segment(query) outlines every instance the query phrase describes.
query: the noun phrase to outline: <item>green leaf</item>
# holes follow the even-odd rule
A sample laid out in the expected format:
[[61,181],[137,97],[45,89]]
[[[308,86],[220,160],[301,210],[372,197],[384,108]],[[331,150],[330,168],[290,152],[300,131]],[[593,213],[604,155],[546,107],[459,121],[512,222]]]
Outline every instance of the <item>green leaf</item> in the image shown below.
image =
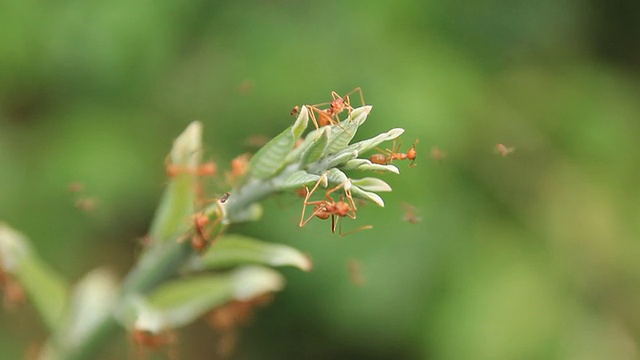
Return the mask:
[[0,223],[0,255],[2,270],[15,277],[26,292],[48,327],[53,330],[59,322],[67,302],[67,295],[69,291],[69,286],[67,282],[36,255],[25,236],[3,223]]
[[303,106],[295,123],[262,147],[251,159],[249,165],[249,176],[259,179],[267,179],[279,173],[286,164],[287,157],[293,148],[297,140],[308,125],[309,114],[305,106]]
[[381,207],[385,206],[383,199],[378,195],[372,192],[367,191],[360,188],[356,186],[352,186],[351,188],[352,196],[358,198],[364,199],[372,202]]
[[300,170],[293,173],[285,180],[281,183],[277,185],[277,190],[285,190],[296,189],[306,185],[314,184],[320,177],[319,175],[311,174],[303,170]]
[[363,190],[368,191],[385,192],[389,192],[393,189],[384,181],[378,178],[366,177],[367,178],[355,179],[351,179],[352,185],[356,186]]
[[309,257],[292,247],[275,243],[260,241],[252,238],[234,234],[226,236],[219,240],[209,248],[207,252],[201,256],[194,257],[188,265],[188,269],[197,271],[206,269],[211,270],[230,267],[249,263],[272,266],[293,266],[305,271],[310,271],[312,267]]
[[256,221],[261,218],[264,212],[262,206],[258,203],[252,203],[234,213],[232,220],[228,215],[224,217],[222,222],[224,225],[228,225],[232,223],[239,223],[243,222]]
[[232,300],[247,300],[264,293],[282,290],[285,281],[282,276],[272,269],[256,266],[246,266],[230,272],[222,274],[212,274],[180,279],[165,283],[147,297],[140,296],[131,298],[131,305],[135,310],[135,321],[133,326],[137,329],[150,331],[155,333],[184,326],[196,320],[211,310]]
[[[173,242],[181,235],[188,230],[191,225],[189,218],[195,211],[194,206],[197,182],[195,176],[187,172],[180,172],[177,176],[171,177],[155,214],[149,233],[153,245],[163,245],[169,242]],[[200,164],[202,143],[202,124],[196,121],[190,124],[182,134],[175,140],[169,156],[172,164],[182,168],[195,168]]]
[[330,136],[330,131],[325,130],[330,128],[329,126],[326,126],[310,131],[305,137],[301,145],[291,150],[285,159],[285,163],[288,164],[299,161],[301,154],[309,148],[321,135],[321,133],[327,131],[327,136]]
[[112,307],[116,301],[116,296],[118,292],[118,284],[114,275],[109,271],[105,269],[96,269],[89,273],[75,285],[70,298],[70,303],[66,310],[61,329],[56,334],[56,339],[59,346],[71,347],[76,346],[84,342],[91,330],[112,315]]
[[356,151],[360,154],[363,154],[373,149],[381,143],[387,141],[393,140],[397,138],[404,133],[405,130],[401,128],[395,128],[383,133],[382,133],[372,138],[355,143],[349,146],[344,150],[349,151]]
[[306,170],[310,173],[321,174],[329,170],[356,158],[358,154],[357,151],[341,151],[339,153],[325,157],[316,162],[309,165]]
[[329,127],[323,127],[318,137],[313,139],[315,140],[306,148],[301,157],[300,164],[304,166],[321,158],[324,151],[327,146],[329,139]]
[[347,161],[342,165],[340,166],[341,170],[351,170],[372,171],[376,171],[391,172],[399,175],[399,169],[395,166],[390,164],[386,165],[382,165],[373,163],[369,160],[365,159],[352,159]]
[[330,168],[326,173],[327,178],[330,184],[334,185],[338,185],[344,183],[345,181],[349,180],[348,176],[343,172],[335,168]]
[[341,151],[346,148],[355,135],[359,126],[364,123],[372,107],[370,106],[363,106],[353,110],[347,118],[338,125],[331,126],[331,133],[329,137],[329,142],[324,151],[324,156],[334,154]]

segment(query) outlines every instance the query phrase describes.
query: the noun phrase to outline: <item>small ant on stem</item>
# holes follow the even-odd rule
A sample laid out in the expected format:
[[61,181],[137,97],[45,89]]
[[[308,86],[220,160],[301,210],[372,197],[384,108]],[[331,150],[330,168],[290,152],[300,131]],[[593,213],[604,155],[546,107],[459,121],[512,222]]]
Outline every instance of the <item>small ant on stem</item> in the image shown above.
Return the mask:
[[[305,186],[306,194],[303,205],[299,226],[303,227],[315,217],[325,220],[331,217],[332,221],[332,233],[335,233],[339,221],[341,217],[347,217],[352,219],[356,219],[356,214],[357,208],[347,184],[350,184],[348,180],[328,190],[325,195],[326,200],[308,201],[322,181],[327,181],[326,176],[324,174],[310,191]],[[373,228],[370,224],[345,233],[342,232],[341,222],[340,224],[339,231],[339,236],[345,236],[358,231]],[[344,196],[340,195],[340,200],[336,201],[332,198],[331,194],[341,189],[343,189],[348,202],[344,202]],[[314,209],[311,215],[305,220],[306,206],[313,205]]]
[[400,148],[402,144],[401,139],[398,143],[397,148],[395,145],[395,139],[392,145],[392,149],[388,149],[384,150],[376,148],[382,153],[374,154],[370,157],[370,161],[375,164],[384,165],[391,163],[395,160],[411,160],[409,167],[413,167],[416,166],[415,161],[417,157],[416,145],[420,140],[416,139],[411,148],[405,153],[400,153]]

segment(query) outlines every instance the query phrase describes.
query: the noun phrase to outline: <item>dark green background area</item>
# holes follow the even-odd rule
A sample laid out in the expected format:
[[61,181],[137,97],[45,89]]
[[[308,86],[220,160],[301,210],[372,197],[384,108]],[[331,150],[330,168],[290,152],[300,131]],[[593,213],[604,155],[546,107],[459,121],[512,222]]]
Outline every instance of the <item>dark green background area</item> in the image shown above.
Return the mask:
[[[367,103],[375,106],[358,139],[397,127],[405,128],[404,149],[419,138],[417,167],[398,162],[402,175],[381,175],[395,190],[383,196],[387,207],[363,206],[356,221],[344,221],[345,230],[371,223],[375,228],[345,237],[331,236],[329,222],[316,221],[298,229],[300,200],[290,194],[266,202],[264,220],[231,229],[263,239],[290,244],[310,254],[316,263],[313,273],[285,270],[288,286],[269,307],[259,310],[252,326],[242,331],[237,359],[632,359],[638,357],[640,334],[640,86],[640,7],[629,1],[369,1],[365,2],[229,1],[0,1],[0,219],[27,233],[43,258],[74,282],[95,266],[107,266],[123,277],[140,250],[136,239],[144,235],[165,182],[164,159],[174,138],[194,119],[204,122],[206,156],[228,170],[231,158],[250,150],[245,140],[254,135],[274,136],[293,122],[288,112],[296,104],[326,102],[332,89],[342,94],[361,85]],[[3,359],[21,358],[28,347],[43,341],[46,334],[32,307],[0,313],[0,347]],[[181,331],[177,349],[181,359],[212,358],[216,336],[203,322]],[[359,260],[367,285],[356,288],[349,279],[348,262]],[[130,353],[124,333],[101,358],[113,358]],[[73,207],[77,196],[95,197],[98,207],[87,213]],[[403,221],[403,202],[414,205],[421,220],[417,225]],[[77,180],[86,187],[83,195],[70,194],[67,186]],[[504,159],[494,150],[499,142],[516,149]],[[436,145],[447,155],[440,163],[429,156]]]

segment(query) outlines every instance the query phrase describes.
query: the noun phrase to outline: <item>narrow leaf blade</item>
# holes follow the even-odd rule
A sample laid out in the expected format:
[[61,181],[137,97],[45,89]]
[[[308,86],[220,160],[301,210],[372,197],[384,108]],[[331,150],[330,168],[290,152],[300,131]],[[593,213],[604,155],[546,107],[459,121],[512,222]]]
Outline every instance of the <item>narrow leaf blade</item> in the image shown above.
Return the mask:
[[305,271],[310,271],[312,267],[311,259],[295,248],[281,244],[274,243],[257,240],[249,237],[234,234],[226,236],[219,240],[204,254],[193,259],[187,267],[191,270],[213,270],[232,267],[238,265],[250,263],[269,266],[293,266]]

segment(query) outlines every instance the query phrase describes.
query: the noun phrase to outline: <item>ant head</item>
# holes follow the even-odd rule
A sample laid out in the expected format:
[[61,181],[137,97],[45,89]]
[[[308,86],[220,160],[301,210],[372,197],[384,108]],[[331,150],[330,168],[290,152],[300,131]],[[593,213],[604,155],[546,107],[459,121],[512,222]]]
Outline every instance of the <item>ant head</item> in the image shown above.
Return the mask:
[[[410,149],[407,153],[407,158],[411,160],[415,160],[417,156],[417,152],[415,148],[419,140],[417,138],[416,140]],[[413,162],[412,163],[413,165]]]
[[290,114],[293,116],[296,116],[300,111],[300,107],[297,105],[291,110]]
[[339,97],[333,99],[331,103],[331,110],[332,108],[334,114],[338,114],[342,112],[345,108],[348,103],[348,97],[346,102],[342,97],[337,96]]

